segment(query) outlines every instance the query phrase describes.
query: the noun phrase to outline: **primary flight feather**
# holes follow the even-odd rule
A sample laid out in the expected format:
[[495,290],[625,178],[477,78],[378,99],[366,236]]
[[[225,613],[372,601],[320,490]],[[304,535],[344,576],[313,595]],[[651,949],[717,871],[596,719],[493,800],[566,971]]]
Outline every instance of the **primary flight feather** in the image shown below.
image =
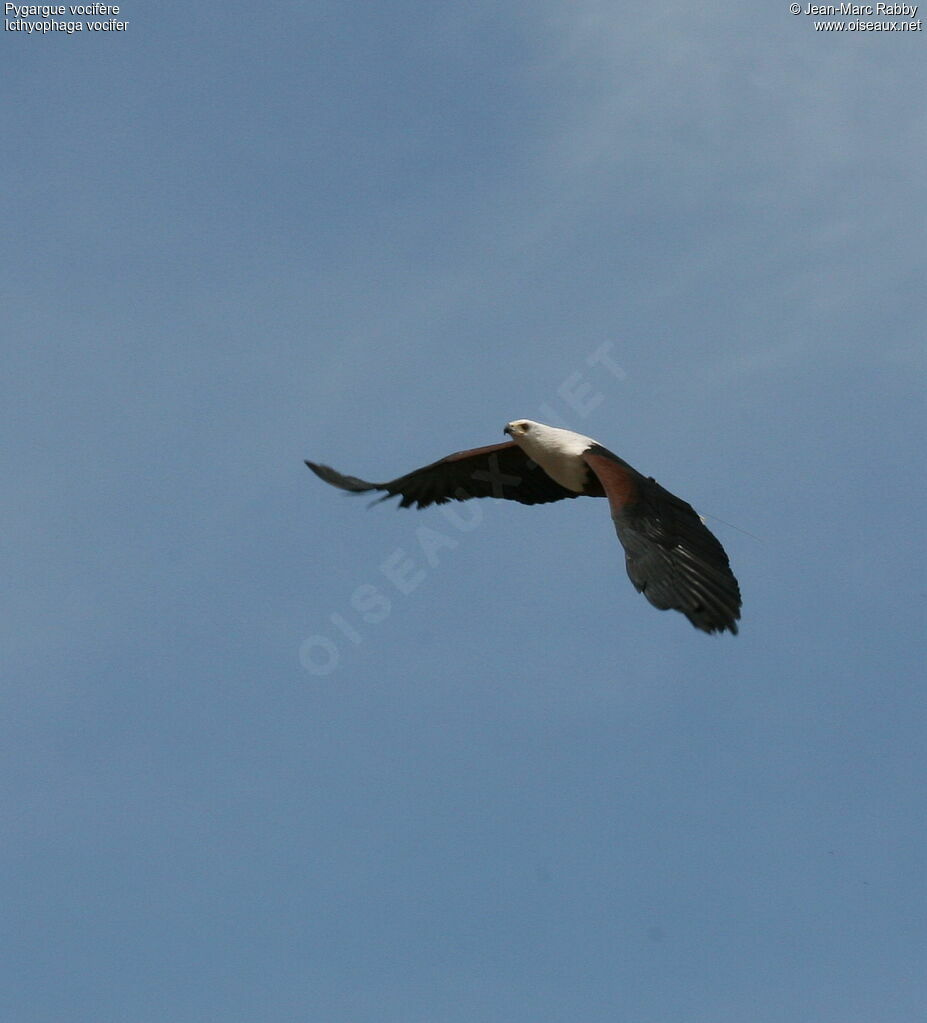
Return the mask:
[[528,504],[541,504],[578,496],[607,497],[619,540],[624,548],[627,572],[636,589],[656,608],[680,610],[695,627],[709,633],[727,630],[736,635],[741,606],[740,590],[724,549],[691,506],[639,472],[590,437],[524,419],[511,421],[504,429],[511,441],[459,452],[386,483],[372,483],[307,460],[305,464],[325,482],[349,492],[384,492],[383,500],[398,495],[401,507],[430,505],[481,497],[496,497]]

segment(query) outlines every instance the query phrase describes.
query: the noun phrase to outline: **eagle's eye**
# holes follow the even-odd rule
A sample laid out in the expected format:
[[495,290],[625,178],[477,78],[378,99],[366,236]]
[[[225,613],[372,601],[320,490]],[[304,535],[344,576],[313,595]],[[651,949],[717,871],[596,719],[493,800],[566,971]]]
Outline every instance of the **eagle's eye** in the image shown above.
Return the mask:
[[521,423],[521,427],[524,432],[528,432],[529,428],[530,428],[530,424],[526,423]]

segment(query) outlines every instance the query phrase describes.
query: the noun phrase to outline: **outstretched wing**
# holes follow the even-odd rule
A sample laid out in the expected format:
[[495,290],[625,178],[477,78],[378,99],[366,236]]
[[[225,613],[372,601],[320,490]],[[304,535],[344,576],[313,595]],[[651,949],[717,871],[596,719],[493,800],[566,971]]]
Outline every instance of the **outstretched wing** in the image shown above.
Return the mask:
[[459,452],[388,482],[373,483],[354,477],[342,475],[330,467],[306,461],[306,465],[324,481],[343,490],[359,493],[374,491],[385,491],[384,500],[396,495],[400,497],[400,507],[416,506],[421,508],[454,500],[461,501],[477,497],[493,497],[513,500],[526,504],[540,504],[579,496],[553,480],[512,441]]
[[704,524],[691,506],[662,487],[651,478],[645,477],[607,450],[597,446],[586,452],[584,458],[608,497],[618,537],[625,551],[627,572],[634,586],[657,608],[679,610],[698,628],[709,633],[729,630],[736,635],[741,605],[740,590],[722,545]]

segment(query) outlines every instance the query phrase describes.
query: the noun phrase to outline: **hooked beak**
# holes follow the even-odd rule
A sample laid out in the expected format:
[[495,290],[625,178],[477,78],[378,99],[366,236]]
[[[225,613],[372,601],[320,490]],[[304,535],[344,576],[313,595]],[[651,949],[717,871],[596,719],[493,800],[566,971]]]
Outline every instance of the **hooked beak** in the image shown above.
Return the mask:
[[507,425],[504,429],[502,433],[512,436],[512,432],[510,426]]

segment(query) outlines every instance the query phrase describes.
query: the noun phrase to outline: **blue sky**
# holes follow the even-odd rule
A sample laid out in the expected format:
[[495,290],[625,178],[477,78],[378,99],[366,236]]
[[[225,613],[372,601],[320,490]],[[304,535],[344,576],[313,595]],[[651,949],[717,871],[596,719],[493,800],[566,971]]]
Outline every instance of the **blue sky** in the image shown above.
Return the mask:
[[[124,6],[125,34],[38,37],[3,32],[3,507],[2,726],[3,1018],[31,1023],[62,1020],[587,1023],[906,1023],[927,1016],[925,866],[923,426],[925,77],[923,33],[822,33],[783,4],[637,7],[574,3],[180,5]],[[301,464],[307,456],[369,478],[390,478],[459,448],[494,442],[513,417],[557,421],[591,435],[710,515],[742,584],[741,635],[709,638],[634,593],[603,501],[530,508],[488,501],[416,513],[373,508],[321,485]],[[405,594],[387,576],[399,564],[417,585]]]

